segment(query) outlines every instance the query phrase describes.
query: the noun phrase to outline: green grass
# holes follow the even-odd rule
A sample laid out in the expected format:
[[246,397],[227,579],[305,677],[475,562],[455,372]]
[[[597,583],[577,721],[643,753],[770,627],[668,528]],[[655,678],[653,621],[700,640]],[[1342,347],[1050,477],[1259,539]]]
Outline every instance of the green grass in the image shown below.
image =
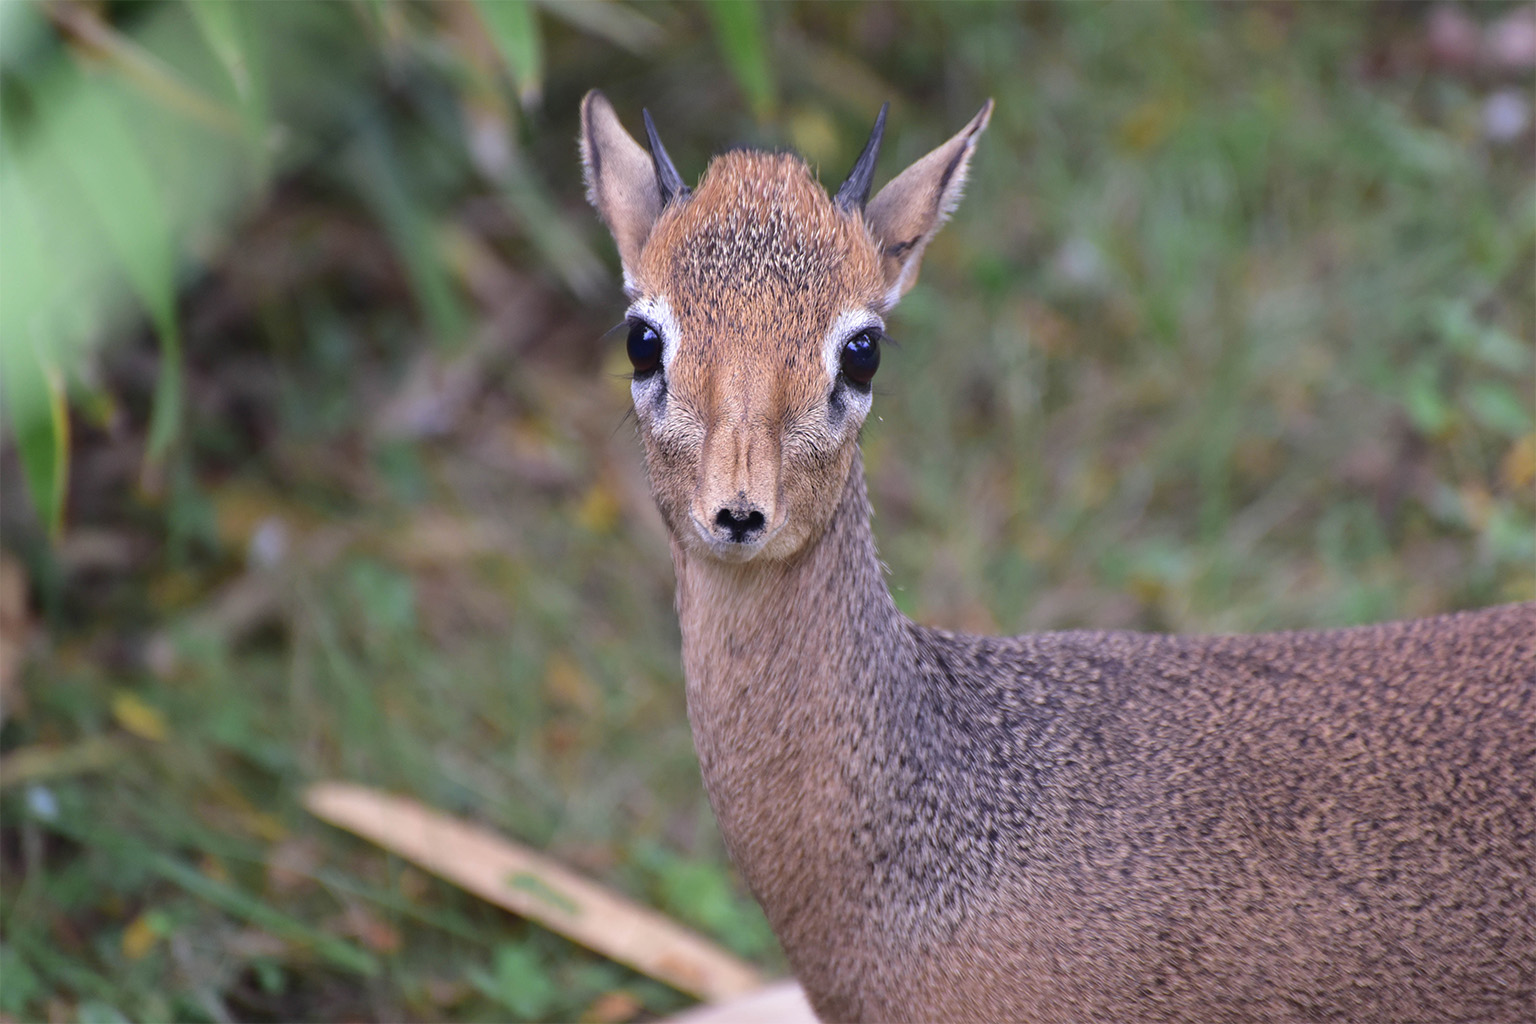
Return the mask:
[[[0,1013],[15,1020],[571,1019],[624,1007],[661,1015],[687,1000],[307,817],[297,799],[305,783],[335,777],[410,795],[528,842],[704,932],[772,971],[783,967],[763,920],[732,875],[700,786],[686,723],[666,540],[644,489],[613,326],[623,309],[610,248],[583,202],[573,142],[579,95],[601,84],[632,128],[648,105],[685,177],[737,141],[797,146],[839,181],[882,99],[894,102],[881,181],[997,100],[965,200],[897,314],[864,443],[881,547],[900,606],[929,624],[1002,632],[1087,626],[1220,631],[1340,625],[1536,597],[1536,286],[1536,201],[1530,131],[1510,145],[1483,137],[1481,105],[1497,87],[1533,94],[1527,80],[1455,75],[1399,59],[1424,30],[1420,12],[1370,6],[761,5],[771,59],[744,52],[736,16],[700,6],[624,7],[595,29],[541,4],[500,43],[542,61],[540,91],[479,56],[431,5],[357,4],[271,28],[301,42],[266,57],[262,107],[245,107],[198,23],[177,3],[112,13],[186,80],[290,140],[259,168],[237,132],[220,159],[250,177],[235,205],[173,221],[186,401],[159,479],[141,476],[164,351],[145,324],[97,313],[117,337],[99,357],[69,365],[73,413],[67,530],[50,549],[7,453],[0,496],[6,547],[25,560],[43,621],[0,750],[58,751],[39,776],[0,791]],[[10,146],[26,141],[43,64],[63,58],[43,29],[34,48],[2,65]],[[464,140],[475,111],[508,120],[510,164],[479,166]],[[271,41],[253,7],[235,4],[244,38]],[[284,556],[268,567],[248,551],[281,535]]]

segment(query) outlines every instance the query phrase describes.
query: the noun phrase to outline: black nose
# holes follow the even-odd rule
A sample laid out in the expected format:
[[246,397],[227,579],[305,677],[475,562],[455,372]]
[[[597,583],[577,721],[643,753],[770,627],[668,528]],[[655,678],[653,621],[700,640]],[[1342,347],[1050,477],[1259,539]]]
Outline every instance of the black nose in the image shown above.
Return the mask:
[[715,524],[729,532],[730,540],[735,543],[744,543],[762,531],[765,524],[764,514],[756,509],[744,512],[728,508],[721,508],[715,518]]

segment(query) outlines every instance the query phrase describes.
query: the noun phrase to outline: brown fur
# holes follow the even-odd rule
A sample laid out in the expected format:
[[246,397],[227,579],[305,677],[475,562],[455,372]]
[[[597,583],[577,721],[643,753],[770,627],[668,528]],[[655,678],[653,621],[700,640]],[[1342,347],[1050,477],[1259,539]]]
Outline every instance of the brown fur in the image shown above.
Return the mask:
[[[647,449],[652,480],[666,489],[657,493],[675,534],[693,535],[681,525],[689,513],[704,523],[743,494],[756,497],[775,536],[774,551],[794,551],[823,526],[832,506],[821,497],[822,514],[811,511],[819,492],[837,488],[847,472],[850,446],[825,444],[812,422],[824,414],[827,387],[818,340],[851,292],[856,303],[874,304],[883,291],[874,249],[861,222],[838,214],[801,160],[794,156],[733,152],[713,161],[690,202],[669,210],[656,225],[633,279],[639,293],[667,295],[679,327],[678,348],[668,375],[669,416],[679,427],[657,431],[658,444]],[[844,287],[832,292],[811,284],[837,277]]]
[[[863,407],[839,391],[822,355],[842,314],[876,315],[910,282],[921,250],[952,205],[985,110],[971,126],[877,194],[866,215],[840,213],[794,158],[742,152],[715,159],[693,197],[665,208],[624,263],[637,308],[666,299],[671,350],[664,382],[636,383],[637,408],[655,495],[672,530],[689,712],[707,788],[731,853],[767,914],[815,1008],[829,1020],[1530,1021],[1536,1001],[1536,604],[1405,623],[1323,632],[1211,638],[1084,632],[1003,638],[960,636],[909,623],[891,602],[874,547],[855,429]],[[726,543],[709,530],[709,515],[733,502],[771,511],[766,537],[755,545]],[[604,100],[584,104],[584,142],[618,124]],[[596,200],[610,226],[635,219]],[[898,233],[919,241],[892,254]]]

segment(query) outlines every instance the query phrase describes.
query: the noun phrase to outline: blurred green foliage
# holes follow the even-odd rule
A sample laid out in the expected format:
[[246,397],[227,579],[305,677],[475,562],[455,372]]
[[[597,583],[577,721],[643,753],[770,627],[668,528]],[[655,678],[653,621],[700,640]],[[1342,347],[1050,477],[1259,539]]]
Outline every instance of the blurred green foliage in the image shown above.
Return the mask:
[[[68,1020],[618,1018],[680,1007],[683,997],[491,908],[304,816],[296,796],[308,781],[335,776],[399,791],[534,842],[773,970],[777,954],[761,916],[733,878],[700,790],[683,711],[668,554],[626,428],[622,354],[603,337],[623,308],[612,251],[582,197],[573,141],[579,96],[601,85],[633,129],[648,106],[687,178],[733,142],[792,147],[840,181],[882,100],[893,101],[882,177],[920,156],[994,96],[998,105],[964,202],[899,311],[863,445],[897,602],[923,622],[993,631],[1091,626],[1215,630],[1335,625],[1531,597],[1536,556],[1536,216],[1529,72],[1444,50],[1433,19],[1454,16],[1490,41],[1521,6],[1302,5],[634,4],[605,0],[271,4],[159,0],[143,3],[0,3],[0,366],[7,426],[0,523],[30,582],[39,623],[20,682],[1,691],[0,755],[29,754],[27,773],[0,778],[0,1015]],[[1526,112],[1513,137],[1489,130],[1489,104],[1502,97]]]

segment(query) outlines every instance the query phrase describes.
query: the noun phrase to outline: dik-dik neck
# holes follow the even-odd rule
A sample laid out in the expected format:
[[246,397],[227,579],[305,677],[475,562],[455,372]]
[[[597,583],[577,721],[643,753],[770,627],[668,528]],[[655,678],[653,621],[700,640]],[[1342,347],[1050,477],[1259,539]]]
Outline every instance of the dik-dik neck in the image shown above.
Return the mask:
[[858,880],[833,874],[850,871],[849,836],[867,802],[857,764],[860,738],[871,728],[873,689],[911,650],[905,622],[889,597],[873,543],[861,460],[856,455],[838,507],[823,535],[793,559],[783,563],[731,565],[689,554],[673,543],[689,713],[706,787],[731,852],[788,947],[797,931],[816,927],[814,919],[837,910],[823,905],[829,892],[854,896]]

